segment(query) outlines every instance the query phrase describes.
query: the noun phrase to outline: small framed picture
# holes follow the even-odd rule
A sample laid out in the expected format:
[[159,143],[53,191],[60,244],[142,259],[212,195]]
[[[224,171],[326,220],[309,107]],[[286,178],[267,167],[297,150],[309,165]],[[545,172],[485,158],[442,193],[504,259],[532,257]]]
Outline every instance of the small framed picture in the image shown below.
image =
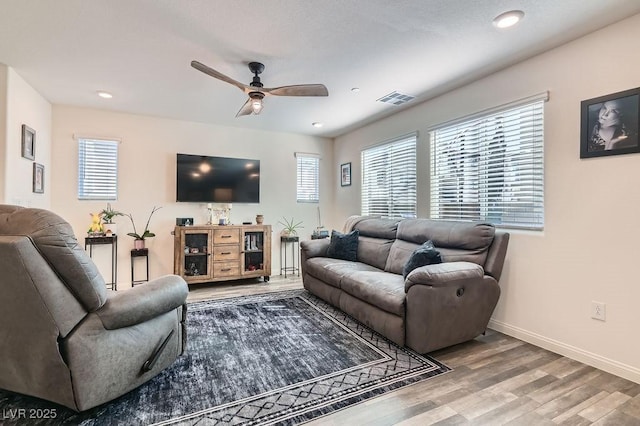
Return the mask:
[[640,87],[629,90],[615,93],[587,100],[581,102],[581,129],[580,158],[587,158],[640,152],[640,145],[638,135],[638,127],[640,119]]
[[351,184],[351,162],[342,164],[341,165],[340,173],[341,177],[341,186],[350,186]]
[[35,139],[36,134],[34,130],[24,124],[22,126],[22,157],[32,160],[35,160]]
[[44,193],[44,165],[36,163],[33,163],[33,193]]

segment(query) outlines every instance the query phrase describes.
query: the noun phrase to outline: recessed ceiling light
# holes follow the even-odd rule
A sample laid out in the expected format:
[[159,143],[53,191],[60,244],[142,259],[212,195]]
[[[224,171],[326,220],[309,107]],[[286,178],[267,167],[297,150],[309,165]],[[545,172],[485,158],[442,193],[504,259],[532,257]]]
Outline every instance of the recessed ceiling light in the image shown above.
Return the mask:
[[312,125],[313,127],[320,128],[324,125],[323,124],[322,122],[313,122]]
[[97,91],[98,96],[102,98],[109,99],[110,99],[114,96],[112,94],[104,91]]
[[493,25],[498,28],[507,28],[513,26],[519,22],[524,16],[524,12],[519,10],[513,10],[501,14],[496,17],[493,21]]
[[360,88],[356,87],[354,87],[350,90],[355,93],[356,93],[360,91]]

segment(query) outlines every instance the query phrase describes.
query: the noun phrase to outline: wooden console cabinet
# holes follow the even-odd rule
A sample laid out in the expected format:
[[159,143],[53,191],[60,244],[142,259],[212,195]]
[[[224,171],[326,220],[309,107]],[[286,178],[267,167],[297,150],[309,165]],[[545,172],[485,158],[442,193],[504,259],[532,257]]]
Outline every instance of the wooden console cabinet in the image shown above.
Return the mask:
[[235,225],[221,226],[206,226],[176,226],[174,232],[174,273],[183,277],[188,284],[242,279],[249,278],[263,277],[268,282],[271,274],[271,225]]

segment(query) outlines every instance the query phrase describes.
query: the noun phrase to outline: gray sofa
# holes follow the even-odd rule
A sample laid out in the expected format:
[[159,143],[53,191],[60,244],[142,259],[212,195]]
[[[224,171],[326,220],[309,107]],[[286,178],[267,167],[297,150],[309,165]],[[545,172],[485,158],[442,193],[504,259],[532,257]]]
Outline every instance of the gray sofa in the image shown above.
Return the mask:
[[[301,262],[304,286],[307,290],[340,309],[397,344],[407,346],[420,353],[425,353],[473,339],[485,331],[500,294],[499,282],[507,250],[509,233],[497,232],[492,224],[414,219],[395,220],[359,216],[349,218],[343,229],[344,233],[358,229],[357,262],[327,257],[330,239],[301,241]],[[403,268],[415,249],[430,239],[442,256],[442,263],[418,267],[403,279]]]
[[0,388],[52,401],[78,411],[85,410],[114,399],[147,381],[172,364],[185,349],[186,341],[185,322],[188,287],[180,276],[164,276],[123,292],[108,291],[104,281],[92,261],[77,241],[69,224],[50,211],[5,205],[0,205]]

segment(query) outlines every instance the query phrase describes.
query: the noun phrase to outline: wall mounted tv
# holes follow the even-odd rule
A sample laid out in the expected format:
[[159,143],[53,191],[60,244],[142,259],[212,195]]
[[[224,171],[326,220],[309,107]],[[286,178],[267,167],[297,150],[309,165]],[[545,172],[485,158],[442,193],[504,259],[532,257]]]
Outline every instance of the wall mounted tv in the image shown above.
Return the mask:
[[177,153],[177,186],[176,201],[181,202],[234,203],[260,203],[260,160],[218,157],[183,154]]

